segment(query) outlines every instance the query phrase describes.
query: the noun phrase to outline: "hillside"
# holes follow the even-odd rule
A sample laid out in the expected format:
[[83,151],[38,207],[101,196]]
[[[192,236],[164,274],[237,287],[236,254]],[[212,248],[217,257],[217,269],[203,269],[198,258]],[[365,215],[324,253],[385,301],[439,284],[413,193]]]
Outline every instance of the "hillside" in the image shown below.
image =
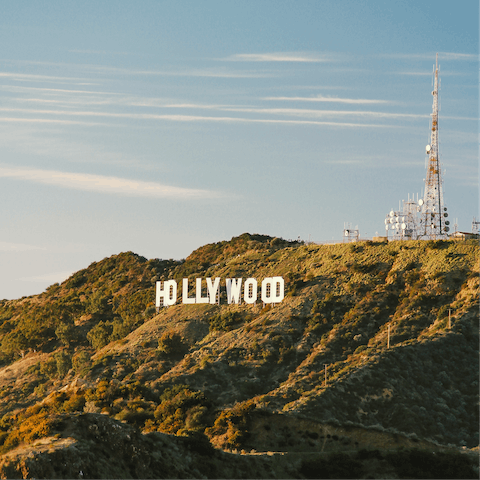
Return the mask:
[[[145,478],[159,476],[158,469],[164,468],[163,477],[315,478],[320,472],[329,477],[348,475],[337,466],[351,463],[349,472],[355,478],[404,478],[419,472],[404,473],[405,456],[420,456],[424,465],[433,452],[443,452],[431,464],[446,475],[451,465],[472,470],[467,452],[478,446],[478,351],[479,247],[475,242],[426,241],[309,245],[261,235],[244,234],[231,240],[201,247],[184,260],[149,260],[128,251],[94,263],[39,295],[0,303],[0,474],[6,478],[14,475],[53,477],[46,466],[74,455],[87,464],[76,464],[86,477],[106,476],[110,465],[116,465],[110,477]],[[207,277],[222,277],[220,304],[175,305],[155,310],[155,281],[176,279],[182,297],[182,278],[189,278],[190,286]],[[262,278],[282,275],[285,281],[285,300],[276,304],[226,304],[225,278]],[[124,442],[117,452],[102,446],[113,430],[137,440],[131,465],[121,461],[130,447]],[[92,461],[95,444],[102,454]],[[162,444],[163,457],[152,454]],[[179,470],[178,457],[186,467]],[[279,452],[273,457],[262,452]],[[71,470],[62,475],[79,475]]]

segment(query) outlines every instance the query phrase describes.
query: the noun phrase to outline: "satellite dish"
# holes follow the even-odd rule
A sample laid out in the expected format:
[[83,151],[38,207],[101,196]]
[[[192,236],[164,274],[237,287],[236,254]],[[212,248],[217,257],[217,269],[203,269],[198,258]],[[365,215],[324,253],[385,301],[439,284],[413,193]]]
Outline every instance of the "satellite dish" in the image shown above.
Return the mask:
[[444,217],[448,217],[448,213],[444,213]]
[[421,207],[424,203],[423,199],[420,199],[418,202],[418,203]]
[[385,222],[385,224],[389,223],[389,221],[386,217]]
[[445,220],[445,224],[448,225],[451,223],[447,220],[446,222]]
[[387,225],[385,225],[385,230],[388,231],[389,230],[389,226]]
[[389,214],[391,218],[392,217],[394,216],[394,211],[393,210],[391,211],[390,212]]
[[403,223],[401,225],[402,230],[405,230],[406,229],[406,225],[407,224]]
[[390,223],[392,223],[392,225],[395,221],[393,217],[391,218],[390,219]]
[[447,207],[444,207],[444,211],[447,211]]
[[395,229],[395,225],[392,224],[391,227],[392,231],[393,230]]
[[450,230],[448,226],[447,227],[446,226],[444,230],[447,232]]
[[348,236],[349,234],[349,230],[345,230],[345,236]]
[[426,148],[426,153],[428,154],[429,153],[431,149],[430,145],[427,145]]

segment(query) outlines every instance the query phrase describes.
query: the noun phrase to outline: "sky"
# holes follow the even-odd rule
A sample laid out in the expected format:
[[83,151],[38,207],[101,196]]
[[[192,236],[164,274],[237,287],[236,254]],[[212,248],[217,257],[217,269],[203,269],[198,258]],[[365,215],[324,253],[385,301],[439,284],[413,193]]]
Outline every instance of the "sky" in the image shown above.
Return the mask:
[[0,300],[37,294],[93,262],[128,250],[148,258],[182,259],[204,244],[226,240],[246,232],[317,242],[341,241],[345,223],[358,227],[362,239],[384,234],[384,216],[410,196],[423,194],[425,175],[425,147],[429,142],[432,105],[432,69],[438,51],[440,68],[439,148],[443,171],[445,202],[460,231],[470,231],[473,217],[479,218],[478,183],[478,89],[479,1],[294,0],[56,1],[0,1]]

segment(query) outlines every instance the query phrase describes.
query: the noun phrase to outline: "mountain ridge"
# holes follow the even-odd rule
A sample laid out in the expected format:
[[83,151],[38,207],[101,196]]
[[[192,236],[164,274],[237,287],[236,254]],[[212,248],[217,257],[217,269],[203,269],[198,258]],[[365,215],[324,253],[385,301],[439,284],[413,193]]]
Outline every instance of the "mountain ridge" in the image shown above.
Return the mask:
[[[128,251],[94,263],[37,296],[0,302],[0,439],[3,455],[48,436],[48,431],[64,435],[50,420],[56,416],[103,415],[125,423],[147,435],[156,431],[187,438],[228,451],[280,451],[291,456],[296,449],[324,455],[379,448],[379,438],[389,438],[393,448],[456,449],[478,446],[478,244],[474,242],[432,241],[307,245],[262,235],[244,234],[231,240],[202,246],[184,260],[150,260]],[[181,296],[181,278],[216,278],[284,276],[286,299],[275,305],[227,304],[223,287],[220,304],[175,305],[155,311],[155,281],[176,279]],[[45,427],[42,432],[26,426],[30,420]],[[311,425],[309,430],[297,426],[305,421]],[[292,470],[302,477],[299,464]]]

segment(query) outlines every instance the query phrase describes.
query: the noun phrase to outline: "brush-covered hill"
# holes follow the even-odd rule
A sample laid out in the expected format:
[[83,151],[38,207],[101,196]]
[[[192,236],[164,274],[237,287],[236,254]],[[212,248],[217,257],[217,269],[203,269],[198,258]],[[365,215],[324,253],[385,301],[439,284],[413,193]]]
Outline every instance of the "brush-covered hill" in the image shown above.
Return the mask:
[[[0,476],[95,478],[103,477],[132,478],[235,478],[465,478],[474,472],[467,452],[478,446],[478,350],[479,248],[477,242],[425,241],[307,245],[261,235],[244,234],[231,240],[201,247],[184,260],[148,260],[129,251],[94,263],[39,295],[0,303]],[[189,278],[190,285],[208,277],[221,277],[220,304],[181,304],[155,310],[155,281],[176,279],[181,300],[182,278]],[[261,279],[281,275],[285,281],[285,299],[278,304],[227,304],[225,278]],[[63,470],[47,466],[64,464]]]

